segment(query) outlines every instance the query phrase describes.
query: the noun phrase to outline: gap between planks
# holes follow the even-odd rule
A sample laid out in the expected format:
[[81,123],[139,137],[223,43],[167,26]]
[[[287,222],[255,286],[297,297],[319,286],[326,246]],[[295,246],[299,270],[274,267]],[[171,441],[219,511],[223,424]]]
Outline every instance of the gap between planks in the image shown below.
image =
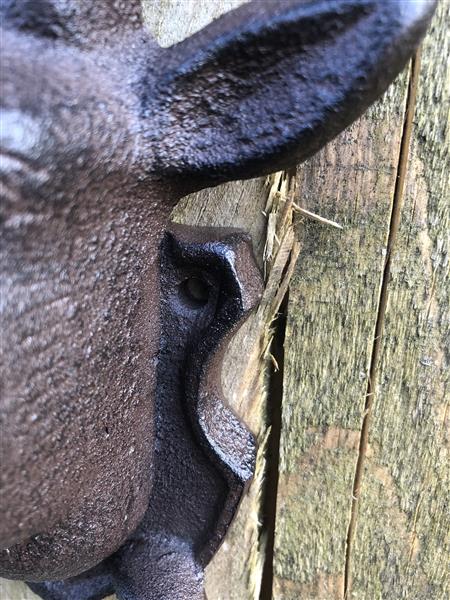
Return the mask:
[[354,538],[357,526],[359,502],[368,443],[370,425],[377,379],[379,362],[388,296],[388,290],[393,252],[397,239],[403,202],[404,188],[407,171],[410,144],[420,71],[420,48],[411,62],[409,82],[404,121],[398,161],[397,175],[393,198],[385,261],[380,289],[375,329],[368,376],[363,417],[361,429],[358,456],[355,471],[352,494],[351,509],[346,541],[343,600],[350,600],[352,585],[351,571],[352,567]]
[[270,377],[269,394],[269,417],[270,429],[266,459],[267,463],[264,495],[262,509],[263,514],[262,523],[262,529],[265,533],[266,537],[265,554],[261,582],[260,600],[272,600],[274,550],[277,504],[279,472],[279,459],[281,432],[284,364],[284,348],[289,290],[285,294],[278,313],[271,349],[274,360]]
[[[267,414],[268,435],[264,489],[261,507],[261,527],[265,540],[259,600],[272,600],[274,547],[279,471],[279,457],[281,434],[284,362],[284,347],[289,289],[289,284],[295,268],[300,248],[295,238],[292,225],[296,169],[275,174],[272,178],[272,184],[266,207],[268,215],[268,228],[265,252],[265,263],[270,270],[281,254],[283,268],[278,287],[275,293],[271,312],[273,319],[271,326],[272,333],[268,349],[272,362],[269,384],[269,392]],[[288,256],[284,256],[287,250]]]

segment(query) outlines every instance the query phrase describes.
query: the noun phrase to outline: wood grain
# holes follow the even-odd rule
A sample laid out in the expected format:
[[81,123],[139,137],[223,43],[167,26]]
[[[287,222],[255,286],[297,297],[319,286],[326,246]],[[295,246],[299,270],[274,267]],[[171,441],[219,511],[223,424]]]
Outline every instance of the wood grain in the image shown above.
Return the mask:
[[385,317],[385,329],[374,400],[373,412],[354,549],[351,598],[390,598],[414,600],[443,600],[449,598],[450,572],[450,515],[448,509],[448,493],[450,489],[448,411],[449,399],[450,288],[449,271],[450,197],[449,193],[450,149],[450,80],[448,66],[450,47],[448,32],[450,5],[442,2],[431,31],[423,46],[411,145],[405,182],[404,203],[388,288],[389,297]]
[[351,565],[346,598],[429,600],[447,597],[445,539],[450,528],[445,508],[448,478],[444,437],[448,398],[444,371],[448,364],[448,233],[449,229],[448,160],[448,97],[447,56],[448,38],[444,24],[449,4],[442,3],[423,51],[411,152],[407,164],[404,203],[387,287],[388,296],[380,361],[376,365],[377,377],[367,451],[363,465],[361,493],[350,556],[346,555],[353,491],[374,341],[399,164],[407,91],[405,73],[370,112],[319,155],[298,170],[299,204],[343,224],[343,232],[301,219],[296,226],[303,248],[289,296],[274,567],[275,573],[273,595],[275,599],[343,599],[346,567]]

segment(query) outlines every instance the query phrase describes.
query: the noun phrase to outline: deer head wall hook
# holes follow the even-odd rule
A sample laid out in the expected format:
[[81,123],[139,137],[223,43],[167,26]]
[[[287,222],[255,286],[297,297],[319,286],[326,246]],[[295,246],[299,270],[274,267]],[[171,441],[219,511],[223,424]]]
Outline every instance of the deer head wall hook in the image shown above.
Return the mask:
[[312,155],[359,116],[386,88],[404,66],[424,34],[436,4],[430,0],[257,0],[229,13],[185,41],[163,50],[143,28],[138,0],[1,0],[1,201],[0,205],[1,283],[1,473],[0,576],[29,581],[31,588],[47,600],[96,600],[115,591],[121,600],[185,600],[203,597],[203,570],[222,540],[253,471],[254,439],[225,405],[220,386],[221,360],[229,335],[259,299],[261,284],[248,237],[237,231],[168,226],[169,214],[182,195],[233,179],[252,177],[295,165]]

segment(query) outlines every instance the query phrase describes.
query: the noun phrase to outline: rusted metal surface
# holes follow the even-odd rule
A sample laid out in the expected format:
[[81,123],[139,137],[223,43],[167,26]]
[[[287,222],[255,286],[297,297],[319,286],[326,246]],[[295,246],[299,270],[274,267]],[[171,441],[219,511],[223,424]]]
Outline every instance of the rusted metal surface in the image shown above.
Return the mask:
[[164,50],[155,44],[141,25],[139,2],[112,0],[90,3],[61,0],[4,0],[1,5],[2,24],[1,297],[2,331],[1,442],[2,470],[0,575],[42,583],[31,584],[45,599],[92,600],[115,590],[122,599],[202,598],[202,570],[224,536],[253,468],[253,439],[224,405],[219,386],[222,351],[228,335],[257,300],[260,282],[246,238],[237,232],[166,229],[171,209],[184,194],[231,179],[250,177],[293,165],[311,155],[361,114],[380,95],[404,65],[426,30],[435,3],[424,1],[354,0],[255,2],[229,13],[186,41]]
[[202,570],[216,550],[226,531],[253,471],[255,445],[253,437],[223,403],[220,380],[222,356],[227,340],[234,328],[257,302],[261,286],[260,276],[253,259],[250,240],[239,232],[178,226],[164,234],[161,250],[161,339],[156,374],[154,479],[147,510],[140,525],[118,552],[104,562],[101,569],[72,583],[30,585],[43,596],[51,598],[54,591],[64,590],[63,597],[71,587],[83,585],[90,595],[100,585],[105,593],[117,590],[120,597],[179,598],[202,598]]

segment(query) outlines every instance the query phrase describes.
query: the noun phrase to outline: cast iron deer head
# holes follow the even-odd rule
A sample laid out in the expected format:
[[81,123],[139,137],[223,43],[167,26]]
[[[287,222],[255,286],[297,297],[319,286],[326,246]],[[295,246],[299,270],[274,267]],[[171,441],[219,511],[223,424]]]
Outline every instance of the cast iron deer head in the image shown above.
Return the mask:
[[427,28],[435,3],[424,0],[259,0],[232,11],[186,41],[162,50],[143,28],[138,0],[2,0],[1,69],[1,325],[2,329],[1,432],[2,471],[0,575],[37,582],[31,586],[46,599],[93,600],[115,590],[122,599],[202,598],[202,570],[222,539],[253,468],[254,440],[222,403],[219,382],[221,352],[229,331],[257,301],[260,285],[247,240],[235,232],[166,230],[171,209],[184,194],[229,180],[257,176],[302,162],[352,122],[382,93],[405,64]]

